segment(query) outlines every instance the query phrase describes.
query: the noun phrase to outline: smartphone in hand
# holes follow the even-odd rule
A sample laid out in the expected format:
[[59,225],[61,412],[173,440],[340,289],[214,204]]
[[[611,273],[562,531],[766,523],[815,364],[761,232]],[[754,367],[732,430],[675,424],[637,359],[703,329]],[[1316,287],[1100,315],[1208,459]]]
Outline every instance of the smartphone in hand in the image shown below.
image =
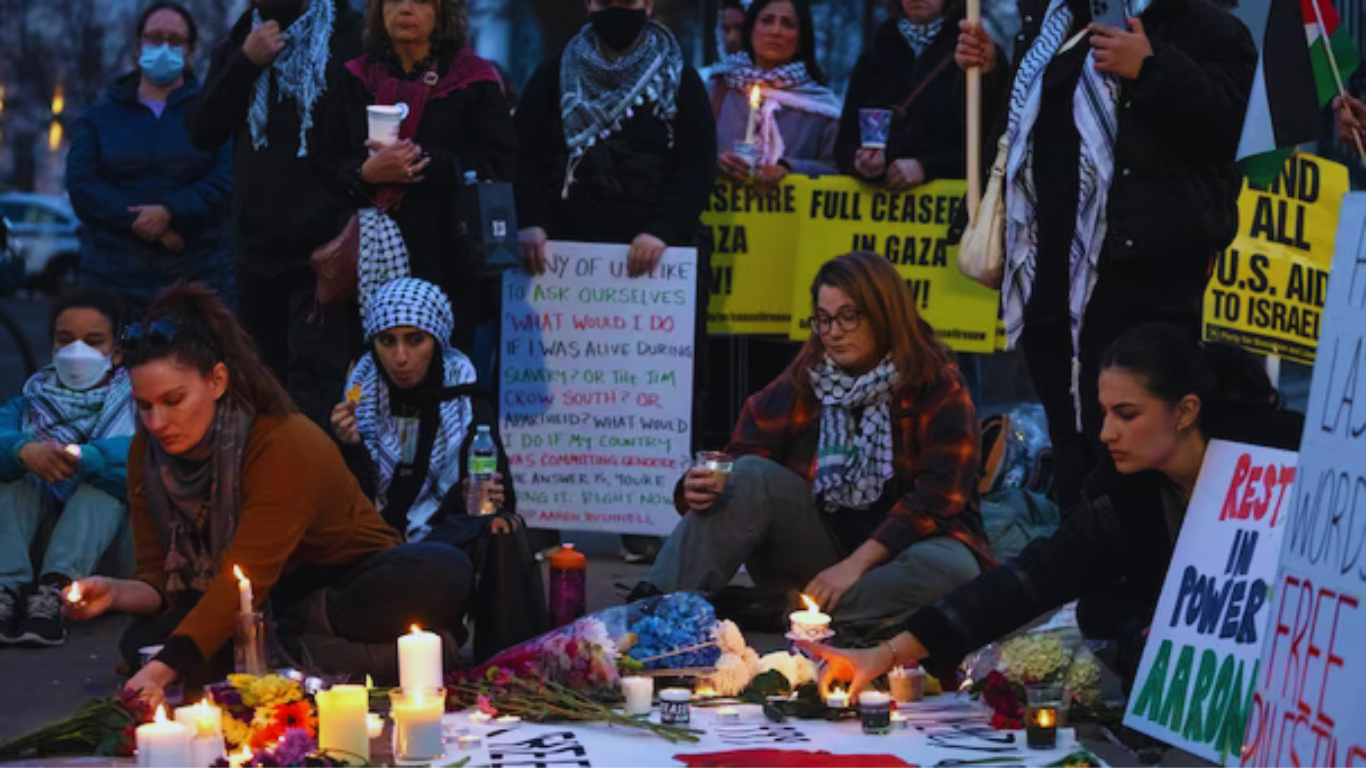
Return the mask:
[[1089,0],[1093,23],[1107,26],[1124,31],[1127,27],[1123,0]]

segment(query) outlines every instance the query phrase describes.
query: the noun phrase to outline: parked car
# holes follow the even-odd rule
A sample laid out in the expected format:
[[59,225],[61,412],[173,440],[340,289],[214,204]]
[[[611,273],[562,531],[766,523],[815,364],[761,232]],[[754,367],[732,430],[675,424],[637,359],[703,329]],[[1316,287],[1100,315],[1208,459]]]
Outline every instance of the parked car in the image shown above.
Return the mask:
[[55,294],[75,279],[79,264],[81,224],[65,197],[16,192],[0,194],[0,218],[7,220],[13,247],[18,250],[26,264],[26,283],[28,287]]

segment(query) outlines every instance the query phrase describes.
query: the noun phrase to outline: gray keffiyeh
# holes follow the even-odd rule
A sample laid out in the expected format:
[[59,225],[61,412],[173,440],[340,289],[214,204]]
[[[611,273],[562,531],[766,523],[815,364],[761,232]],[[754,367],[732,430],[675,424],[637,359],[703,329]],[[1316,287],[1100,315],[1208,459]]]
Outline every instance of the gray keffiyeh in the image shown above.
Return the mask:
[[827,356],[810,374],[813,390],[821,408],[817,461],[812,491],[827,511],[846,509],[865,510],[879,498],[894,472],[892,422],[890,404],[899,373],[889,356],[873,369],[857,377],[849,375]]
[[572,159],[580,157],[597,142],[620,130],[624,120],[634,115],[634,110],[651,101],[655,115],[666,122],[672,122],[677,115],[677,95],[685,65],[681,47],[671,32],[659,23],[651,21],[645,26],[640,39],[632,50],[615,59],[604,56],[591,25],[586,25],[570,42],[562,55],[560,75],[560,105],[564,137]]
[[53,364],[45,367],[25,382],[23,392],[27,404],[22,429],[45,440],[66,444],[84,444],[96,439],[132,435],[137,427],[131,402],[131,387],[126,369],[118,369],[108,382],[84,391],[71,390],[62,384]]
[[943,17],[927,24],[919,24],[912,22],[909,18],[903,17],[898,20],[898,28],[907,43],[913,50],[917,58],[923,55],[938,36],[944,25]]
[[[300,129],[298,157],[307,157],[307,133],[313,127],[313,108],[327,89],[326,71],[331,54],[331,41],[336,12],[334,0],[314,0],[302,14],[281,33],[285,48],[256,81],[248,116],[253,148],[259,150],[268,146],[267,126],[270,107],[269,98],[271,78],[276,81],[277,101],[282,102],[288,97],[295,100],[300,120]],[[263,22],[259,10],[253,10],[253,29]]]
[[171,593],[186,590],[204,592],[216,574],[217,565],[232,542],[241,512],[240,507],[243,457],[254,418],[253,412],[225,398],[219,401],[213,421],[198,445],[181,455],[167,454],[152,436],[148,435],[143,479],[148,506],[166,547],[164,566],[167,577],[167,591]]

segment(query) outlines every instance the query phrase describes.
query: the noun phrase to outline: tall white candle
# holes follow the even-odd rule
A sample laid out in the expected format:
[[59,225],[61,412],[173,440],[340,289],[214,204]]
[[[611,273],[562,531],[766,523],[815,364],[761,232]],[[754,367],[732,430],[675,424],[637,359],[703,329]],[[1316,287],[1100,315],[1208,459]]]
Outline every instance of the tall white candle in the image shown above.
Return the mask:
[[753,144],[755,140],[757,113],[761,103],[761,91],[759,85],[755,84],[750,90],[749,99],[749,107],[745,143],[749,144]]
[[191,766],[208,766],[225,756],[226,746],[222,732],[221,709],[204,700],[199,703],[191,706],[180,707],[175,710],[175,720],[191,731]]
[[249,614],[253,612],[254,597],[251,583],[238,565],[234,565],[233,570],[238,582],[240,602],[240,613],[245,614]]
[[170,768],[191,765],[191,754],[190,750],[191,730],[184,725],[167,720],[164,706],[158,706],[154,721],[140,726],[136,730],[137,763],[142,768]]
[[625,713],[629,716],[648,715],[652,709],[653,682],[650,678],[635,676],[621,678],[621,685],[625,701]]
[[398,638],[400,686],[404,691],[429,690],[443,688],[442,640],[439,635],[421,630],[417,625],[413,625],[411,633]]
[[363,685],[335,685],[329,689],[315,694],[319,720],[318,745],[320,750],[336,750],[338,757],[352,764],[369,762],[369,741],[367,720],[368,708],[368,691]]

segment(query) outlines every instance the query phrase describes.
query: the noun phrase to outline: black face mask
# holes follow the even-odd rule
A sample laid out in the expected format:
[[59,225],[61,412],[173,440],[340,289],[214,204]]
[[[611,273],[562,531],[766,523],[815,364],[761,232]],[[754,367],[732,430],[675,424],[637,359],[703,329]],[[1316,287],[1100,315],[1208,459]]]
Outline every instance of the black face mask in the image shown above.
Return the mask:
[[[304,5],[303,0],[254,0],[254,4],[264,21],[276,21],[282,30],[292,24],[302,14]],[[315,2],[330,2],[333,0],[315,0]]]
[[590,20],[594,32],[600,42],[611,50],[621,52],[631,47],[639,37],[647,21],[646,11],[642,9],[632,9],[614,7],[590,13]]

